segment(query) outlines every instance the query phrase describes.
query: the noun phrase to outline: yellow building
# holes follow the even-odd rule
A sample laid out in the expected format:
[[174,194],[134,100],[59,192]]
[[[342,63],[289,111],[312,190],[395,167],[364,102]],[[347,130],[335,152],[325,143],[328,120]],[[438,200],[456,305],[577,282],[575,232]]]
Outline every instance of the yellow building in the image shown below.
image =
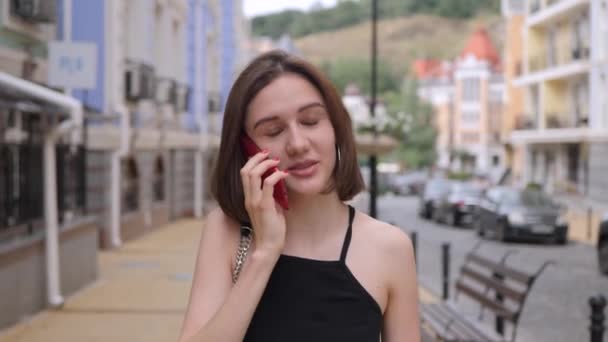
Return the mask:
[[522,116],[524,111],[524,94],[523,89],[514,85],[513,81],[521,74],[523,51],[523,41],[522,32],[525,22],[525,1],[502,0],[502,12],[505,19],[505,41],[503,57],[503,67],[505,87],[505,102],[503,112],[502,123],[501,140],[505,145],[506,162],[507,166],[510,170],[510,179],[511,183],[516,183],[521,182],[524,165],[523,164],[523,146],[513,145],[509,143],[510,136],[516,125],[518,118]]
[[[525,16],[521,30],[523,61],[513,82],[524,91],[524,103],[523,114],[517,116],[514,108],[509,115],[515,119],[513,131],[510,136],[510,142],[518,149],[522,150],[523,167],[519,185],[534,183],[541,184],[548,192],[572,192],[586,195],[602,201],[608,201],[608,184],[604,175],[608,170],[608,165],[605,161],[608,154],[608,61],[608,5],[606,0],[531,0],[523,3]],[[503,1],[503,10],[515,7],[523,1]],[[520,53],[514,45],[511,54]],[[512,23],[517,16],[507,16]]]

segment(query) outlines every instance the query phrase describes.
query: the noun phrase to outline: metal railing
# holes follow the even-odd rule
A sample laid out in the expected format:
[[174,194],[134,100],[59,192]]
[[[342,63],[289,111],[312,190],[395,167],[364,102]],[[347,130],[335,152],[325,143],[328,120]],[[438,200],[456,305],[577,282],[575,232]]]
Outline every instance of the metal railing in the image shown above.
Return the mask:
[[[0,208],[0,241],[24,235],[30,235],[43,228],[44,212],[43,202],[44,194],[44,185],[42,145],[30,143],[12,144],[0,143]],[[84,213],[86,206],[86,188],[85,151],[83,147],[75,148],[60,144],[56,148],[59,223],[68,222],[75,215]]]

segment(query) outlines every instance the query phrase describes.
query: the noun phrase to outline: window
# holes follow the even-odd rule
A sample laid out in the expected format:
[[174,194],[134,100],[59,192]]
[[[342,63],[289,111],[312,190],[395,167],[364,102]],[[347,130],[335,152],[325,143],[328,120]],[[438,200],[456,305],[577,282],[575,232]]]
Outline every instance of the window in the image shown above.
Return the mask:
[[462,133],[461,138],[463,143],[473,144],[479,142],[479,134],[477,133]]
[[[43,212],[43,202],[44,194],[42,154],[42,131],[40,115],[25,114],[0,110],[0,237],[5,237],[17,234],[32,234],[35,229],[42,228]],[[15,132],[18,126],[20,132],[26,134],[23,139],[7,140],[9,130]]]
[[59,221],[64,222],[69,221],[74,214],[84,212],[86,202],[85,153],[84,146],[76,147],[68,145],[57,145],[56,149],[57,169],[58,199]]
[[462,100],[468,102],[472,102],[479,101],[480,89],[480,78],[469,78],[462,80],[462,90],[463,88],[462,96]]
[[498,155],[494,155],[493,157],[492,155],[492,165],[494,166],[498,166],[500,163],[500,157]]
[[121,162],[122,176],[121,174],[122,186],[122,204],[121,209],[123,213],[135,211],[139,209],[139,175],[136,162],[134,158],[131,157]]
[[163,201],[165,198],[164,183],[164,166],[162,157],[158,156],[155,161],[153,181],[154,201]]
[[480,113],[476,111],[466,111],[462,113],[462,123],[466,125],[479,125]]

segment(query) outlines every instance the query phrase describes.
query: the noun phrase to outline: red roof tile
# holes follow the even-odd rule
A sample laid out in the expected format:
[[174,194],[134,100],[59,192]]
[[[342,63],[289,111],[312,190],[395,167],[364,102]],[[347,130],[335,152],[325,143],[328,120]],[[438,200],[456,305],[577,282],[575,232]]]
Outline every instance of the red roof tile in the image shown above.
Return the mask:
[[464,57],[469,54],[473,55],[478,59],[482,60],[489,61],[491,66],[498,68],[500,64],[500,57],[487,32],[484,28],[479,28],[469,39],[467,43],[465,48],[461,54],[461,57]]

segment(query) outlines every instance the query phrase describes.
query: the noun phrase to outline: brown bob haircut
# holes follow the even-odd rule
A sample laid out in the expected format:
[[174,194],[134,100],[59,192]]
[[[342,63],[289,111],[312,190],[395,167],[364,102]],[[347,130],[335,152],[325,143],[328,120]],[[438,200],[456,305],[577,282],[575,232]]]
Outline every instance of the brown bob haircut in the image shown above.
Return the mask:
[[225,110],[218,156],[213,172],[211,183],[211,192],[226,215],[241,223],[251,222],[244,205],[244,195],[240,172],[246,161],[245,157],[240,145],[240,135],[245,133],[244,124],[250,102],[266,86],[285,73],[297,74],[310,82],[320,93],[324,101],[335,133],[336,143],[340,150],[340,160],[333,172],[333,179],[323,193],[327,194],[335,189],[341,201],[349,201],[365,187],[357,161],[355,141],[353,136],[351,119],[334,86],[316,67],[302,59],[279,50],[275,50],[263,54],[254,59],[242,72],[236,80],[229,94]]

